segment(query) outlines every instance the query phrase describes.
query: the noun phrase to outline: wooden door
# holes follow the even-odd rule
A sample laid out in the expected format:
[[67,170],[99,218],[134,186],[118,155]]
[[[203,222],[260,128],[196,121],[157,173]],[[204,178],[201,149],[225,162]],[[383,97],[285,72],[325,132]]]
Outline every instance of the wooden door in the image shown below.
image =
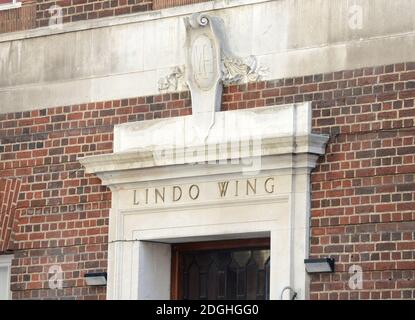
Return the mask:
[[270,256],[270,246],[269,237],[259,239],[250,239],[176,244],[172,246],[172,277],[171,298],[189,300],[260,300],[269,299],[269,278]]

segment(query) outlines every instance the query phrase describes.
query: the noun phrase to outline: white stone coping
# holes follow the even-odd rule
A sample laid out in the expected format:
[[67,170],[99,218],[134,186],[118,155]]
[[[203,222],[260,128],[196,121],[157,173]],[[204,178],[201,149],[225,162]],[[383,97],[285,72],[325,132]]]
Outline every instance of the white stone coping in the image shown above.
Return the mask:
[[0,11],[8,10],[13,9],[19,8],[23,5],[22,4],[21,2],[12,2],[14,3],[2,4],[0,6]]
[[103,18],[66,23],[58,28],[51,28],[47,26],[34,29],[4,34],[0,35],[0,42],[19,40],[46,36],[99,28],[155,20],[178,16],[188,15],[197,12],[211,11],[216,10],[273,1],[276,0],[213,0],[215,1],[210,1],[187,5],[137,13]]

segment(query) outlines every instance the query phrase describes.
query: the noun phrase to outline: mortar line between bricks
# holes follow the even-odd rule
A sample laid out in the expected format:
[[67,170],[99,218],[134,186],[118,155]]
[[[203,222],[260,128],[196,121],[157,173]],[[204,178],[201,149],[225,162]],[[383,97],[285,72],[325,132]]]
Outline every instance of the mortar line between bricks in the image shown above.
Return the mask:
[[[340,132],[332,135],[329,137],[337,137],[341,135],[351,135],[368,134],[373,133],[390,132],[409,131],[414,130],[415,128],[415,126],[412,126],[408,127],[395,128],[387,129],[377,129],[369,131],[370,130],[351,132]],[[362,124],[371,123],[373,122],[364,122],[360,123],[356,123],[358,124]],[[406,119],[410,119],[413,117],[409,117]],[[331,128],[329,127],[323,127],[326,128]],[[391,120],[395,120],[397,119],[393,119]],[[335,127],[337,126],[333,126],[331,127]]]
[[[114,124],[99,125],[95,126],[78,127],[72,128],[66,128],[57,130],[36,132],[26,134],[22,134],[15,137],[24,136],[28,136],[38,134],[46,134],[55,133],[66,132],[74,130],[81,130],[80,135],[73,136],[67,135],[62,137],[49,139],[42,139],[20,142],[16,142],[3,144],[0,144],[4,146],[9,145],[26,143],[42,141],[56,140],[65,138],[78,137],[83,135],[82,130],[91,130],[98,131],[94,134],[113,134],[114,126],[120,124],[138,122],[145,121],[145,119],[141,120],[128,121]],[[330,137],[336,137],[342,135],[354,135],[374,133],[388,132],[409,131],[415,129],[415,126],[411,126],[409,127],[405,127],[385,129],[380,129],[351,132],[341,132],[334,134],[330,135]],[[98,132],[99,128],[107,128],[111,127],[112,131]],[[343,127],[348,125],[334,125],[332,126],[323,127],[320,129],[338,127]],[[61,123],[68,123],[66,120],[61,122],[53,122],[45,124],[45,126],[50,125]],[[125,115],[119,115],[120,117],[124,116],[128,117],[132,115],[138,115],[146,113],[132,113]],[[83,119],[80,121],[97,120],[102,119],[98,117],[97,118],[87,119]],[[29,126],[18,127],[20,128],[30,128],[36,125],[31,125]],[[0,128],[2,130],[17,129],[15,128]],[[359,124],[373,123],[369,121],[368,122],[356,123]],[[179,110],[189,108],[188,107],[184,108],[180,108]],[[323,118],[331,118],[331,116],[327,117],[320,117]],[[343,115],[346,116],[354,116],[353,115]],[[118,117],[115,114],[114,117]],[[408,119],[412,119],[409,116]],[[390,120],[396,120],[395,118]],[[60,147],[66,147],[65,145]],[[43,147],[38,149],[44,149]],[[31,150],[37,150],[36,148]],[[29,149],[24,151],[30,151]],[[378,120],[381,122],[383,120]],[[2,138],[0,136],[0,141]],[[312,130],[316,128],[312,128]]]
[[[93,244],[95,243],[89,244],[77,244],[71,245],[55,246],[36,248],[27,248],[17,249],[11,250],[12,253],[17,252],[27,251],[32,250],[44,250],[62,248],[67,248],[79,246],[98,245],[107,245],[110,243],[108,242],[104,242],[106,243]],[[29,256],[27,257],[23,257],[26,258],[30,258]],[[106,235],[101,235],[104,236]],[[47,240],[42,240],[45,241]]]
[[[26,291],[28,290],[31,291],[50,290],[50,288],[34,288],[32,289],[21,289],[13,290],[13,292]],[[62,290],[74,288],[85,288],[85,286],[74,285],[74,286],[63,287],[62,289],[55,289],[58,290]],[[372,273],[373,271],[380,272],[392,272],[389,270],[369,270],[365,271],[361,271],[364,273]],[[394,272],[403,272],[408,271],[412,272],[415,270],[411,269],[395,269],[391,271]],[[342,275],[346,274],[349,275],[351,274],[347,271],[336,271],[336,274]],[[75,281],[79,278],[75,278],[73,279],[69,279],[65,280],[64,278],[63,282],[68,281]],[[377,289],[380,291],[390,291],[389,287],[384,289]],[[363,280],[363,282],[368,282],[375,281],[372,279],[368,279],[370,280]],[[339,290],[335,292],[349,292],[346,290]],[[404,281],[411,281],[411,279],[401,279]],[[395,288],[397,289],[391,289],[397,291],[402,289],[399,288]],[[351,262],[348,264],[356,264],[356,262]],[[386,281],[390,281],[392,280],[384,279],[382,280]],[[337,281],[339,282],[343,281],[341,279]],[[359,290],[363,290],[365,289],[361,289]],[[319,283],[321,282],[316,282]]]
[[[412,220],[401,220],[399,221],[379,222],[373,222],[349,224],[333,224],[322,226],[310,226],[310,228],[319,228],[334,227],[345,226],[343,227],[360,226],[369,225],[378,224],[376,225],[383,224],[402,223],[411,222],[415,222]],[[321,218],[339,218],[344,217],[346,216],[324,216]],[[371,233],[377,233],[386,232],[388,231],[376,231]],[[309,217],[313,220],[320,219],[315,217],[313,217]],[[409,232],[413,232],[415,231],[411,231]],[[405,230],[400,230],[403,231]]]
[[[43,250],[59,248],[67,248],[71,247],[80,246],[95,245],[93,244],[76,244],[72,245],[56,246],[37,248],[28,248],[16,249],[12,251],[15,252],[26,251],[33,250]],[[343,227],[357,226],[370,225],[374,223],[372,222],[367,222],[369,223],[351,224],[336,224],[324,226],[321,227],[328,227],[345,226]],[[380,222],[376,222],[376,224],[384,224],[399,223],[412,222],[412,220],[404,220],[400,221]],[[110,242],[110,241],[103,243],[98,244],[101,245],[107,245],[111,243],[114,243],[114,241]],[[378,233],[385,232],[387,231],[378,231],[374,232],[371,233]],[[311,226],[311,228],[318,228],[315,226]],[[133,241],[137,241],[135,240],[130,240]],[[42,240],[45,241],[47,240]],[[31,257],[26,257],[29,258]]]
[[[66,138],[68,139],[83,136],[82,130],[88,130],[92,129],[98,131],[97,129],[102,128],[111,127],[112,131],[102,132],[97,132],[94,134],[113,134],[114,126],[122,123],[113,124],[97,126],[93,126],[73,128],[69,128],[50,131],[35,132],[23,135],[19,135],[22,136],[39,134],[44,134],[57,133],[64,132],[65,133],[72,130],[81,130],[80,135],[72,136],[69,135],[57,138],[48,139],[34,140],[22,142],[17,142],[2,144],[3,146],[17,144],[28,143],[32,142],[43,141],[58,140]],[[340,136],[349,136],[363,134],[371,134],[376,133],[389,132],[410,131],[415,129],[415,126],[406,127],[385,129],[378,129],[370,131],[369,130],[352,132],[341,132],[334,134],[330,135],[330,138],[337,138]],[[25,151],[37,150],[54,148],[53,146],[49,148],[42,148],[26,150]],[[128,121],[123,123],[130,123],[144,121],[146,120],[137,120],[135,121]],[[332,128],[337,126],[331,126],[326,127],[321,128]],[[101,152],[95,154],[105,154],[107,153],[102,152]],[[81,145],[79,144],[73,144],[69,146]],[[58,146],[55,148],[61,147],[65,148],[66,146]],[[5,131],[12,128],[4,128]],[[132,115],[137,115],[142,113],[138,113],[136,114],[129,114]],[[362,124],[369,123],[371,122],[364,122]],[[27,126],[29,128],[33,126]],[[90,135],[92,133],[86,133]],[[53,158],[53,155],[49,156]],[[10,153],[8,152],[2,152],[5,153]],[[0,141],[2,138],[0,136]]]

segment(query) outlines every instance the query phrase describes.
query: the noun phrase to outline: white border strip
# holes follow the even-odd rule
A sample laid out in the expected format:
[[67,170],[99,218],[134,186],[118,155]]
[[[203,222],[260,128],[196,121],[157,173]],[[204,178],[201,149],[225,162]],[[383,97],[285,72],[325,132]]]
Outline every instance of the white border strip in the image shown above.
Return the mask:
[[8,299],[11,299],[10,281],[11,273],[11,266],[12,260],[14,257],[14,255],[12,254],[8,254],[6,255],[0,255],[0,267],[6,267],[8,271],[7,270],[8,275],[8,279],[6,285],[8,288],[9,296],[8,294]]

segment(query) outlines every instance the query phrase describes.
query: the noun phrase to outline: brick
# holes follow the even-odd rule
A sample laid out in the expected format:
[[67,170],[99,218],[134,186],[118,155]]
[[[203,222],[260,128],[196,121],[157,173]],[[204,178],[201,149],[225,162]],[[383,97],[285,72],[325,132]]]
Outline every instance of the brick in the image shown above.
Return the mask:
[[402,91],[399,93],[399,97],[400,99],[404,99],[415,98],[415,89],[413,90],[408,90]]
[[358,79],[358,86],[363,86],[367,85],[374,84],[376,83],[378,78],[375,76],[371,77],[367,77],[361,78]]
[[411,146],[409,147],[405,147],[399,148],[397,149],[397,153],[398,155],[415,154],[415,146]]
[[370,150],[366,151],[360,151],[356,152],[356,159],[369,158],[373,158],[375,155],[375,150]]

